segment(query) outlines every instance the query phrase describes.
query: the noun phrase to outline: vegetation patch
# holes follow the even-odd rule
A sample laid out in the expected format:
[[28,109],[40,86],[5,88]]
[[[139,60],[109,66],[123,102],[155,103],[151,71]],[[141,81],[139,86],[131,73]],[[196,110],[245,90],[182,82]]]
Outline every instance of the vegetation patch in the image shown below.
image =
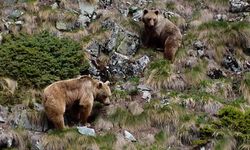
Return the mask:
[[[208,124],[200,129],[200,140],[203,140],[210,141],[214,138],[220,141],[220,140],[224,142],[224,140],[232,139],[231,140],[231,141],[235,140],[237,144],[236,144],[238,147],[245,144],[249,143],[250,137],[250,111],[249,109],[244,112],[240,110],[237,108],[231,106],[227,106],[219,111],[218,115],[218,119]],[[217,147],[223,146],[221,145],[217,145]]]
[[80,44],[76,42],[66,38],[59,38],[47,32],[43,32],[31,36],[23,34],[16,36],[9,36],[5,37],[3,42],[0,46],[0,76],[5,77],[9,77],[18,81],[22,87],[42,88],[51,83],[55,81],[74,77],[80,74],[80,72],[86,70],[88,66],[88,64],[81,49]]

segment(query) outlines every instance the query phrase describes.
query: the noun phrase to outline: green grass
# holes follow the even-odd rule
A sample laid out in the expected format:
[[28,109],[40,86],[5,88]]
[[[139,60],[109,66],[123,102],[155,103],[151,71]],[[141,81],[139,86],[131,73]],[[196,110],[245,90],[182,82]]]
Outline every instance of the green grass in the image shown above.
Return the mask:
[[224,31],[228,31],[230,32],[232,30],[248,29],[249,29],[250,26],[249,23],[245,22],[235,22],[231,23],[223,21],[209,21],[211,22],[206,22],[202,24],[198,27],[198,30],[202,31],[200,30],[211,29],[224,29]]
[[174,10],[176,7],[175,2],[169,1],[171,2],[166,2],[166,9],[169,10]]
[[148,74],[149,72],[152,76],[153,75],[154,80],[166,80],[166,78],[170,76],[171,71],[170,62],[168,60],[164,59],[160,59],[158,60],[157,60],[151,63],[150,64],[148,68]]

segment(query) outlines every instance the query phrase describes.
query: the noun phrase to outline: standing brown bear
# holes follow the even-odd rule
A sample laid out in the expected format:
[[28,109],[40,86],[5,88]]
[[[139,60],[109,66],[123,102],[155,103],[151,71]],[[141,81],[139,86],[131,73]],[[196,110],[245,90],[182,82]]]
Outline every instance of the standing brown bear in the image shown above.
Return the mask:
[[94,101],[95,100],[99,101],[105,104],[110,104],[109,98],[111,95],[111,91],[109,87],[109,83],[108,81],[104,83],[98,80],[94,79],[89,76],[80,76],[82,77],[72,79],[59,81],[54,83],[50,85],[44,89],[43,102],[46,114],[49,120],[54,124],[55,128],[62,129],[64,128],[64,114],[66,110],[74,109],[73,104],[74,106],[77,101],[78,105],[78,113],[73,113],[79,116],[74,116],[75,118],[79,118],[82,124],[87,123],[87,119],[91,113]]
[[145,46],[148,46],[158,48],[163,48],[164,50],[164,57],[172,62],[174,61],[175,55],[176,52],[181,44],[182,36],[180,31],[178,27],[173,23],[166,18],[164,18],[161,14],[160,15],[158,10],[150,10],[144,9],[143,14],[142,20],[144,23],[145,28],[144,32],[142,36],[142,41]]

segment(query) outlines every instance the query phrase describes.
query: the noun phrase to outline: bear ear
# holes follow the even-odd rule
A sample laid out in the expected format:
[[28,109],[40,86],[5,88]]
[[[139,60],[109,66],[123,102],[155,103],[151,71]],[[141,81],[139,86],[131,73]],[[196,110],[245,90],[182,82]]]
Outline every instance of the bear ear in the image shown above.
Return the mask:
[[110,85],[110,82],[108,81],[105,82],[106,85]]
[[159,10],[155,10],[154,12],[157,16],[159,14]]
[[144,15],[148,13],[148,10],[146,9],[144,9],[143,13]]
[[99,82],[97,87],[98,89],[102,88],[103,84],[100,82]]

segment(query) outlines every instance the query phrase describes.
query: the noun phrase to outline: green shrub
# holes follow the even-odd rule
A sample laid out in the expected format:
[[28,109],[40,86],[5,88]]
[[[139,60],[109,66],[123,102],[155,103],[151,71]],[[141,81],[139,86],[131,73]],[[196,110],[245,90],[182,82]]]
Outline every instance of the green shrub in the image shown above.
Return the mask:
[[71,78],[75,76],[80,74],[80,72],[88,68],[88,64],[81,49],[80,44],[76,42],[66,38],[59,38],[45,31],[38,34],[31,36],[23,34],[16,36],[10,35],[5,37],[1,46],[0,44],[0,76],[13,78],[18,81],[19,85],[23,87],[42,88],[54,81],[64,79]]

